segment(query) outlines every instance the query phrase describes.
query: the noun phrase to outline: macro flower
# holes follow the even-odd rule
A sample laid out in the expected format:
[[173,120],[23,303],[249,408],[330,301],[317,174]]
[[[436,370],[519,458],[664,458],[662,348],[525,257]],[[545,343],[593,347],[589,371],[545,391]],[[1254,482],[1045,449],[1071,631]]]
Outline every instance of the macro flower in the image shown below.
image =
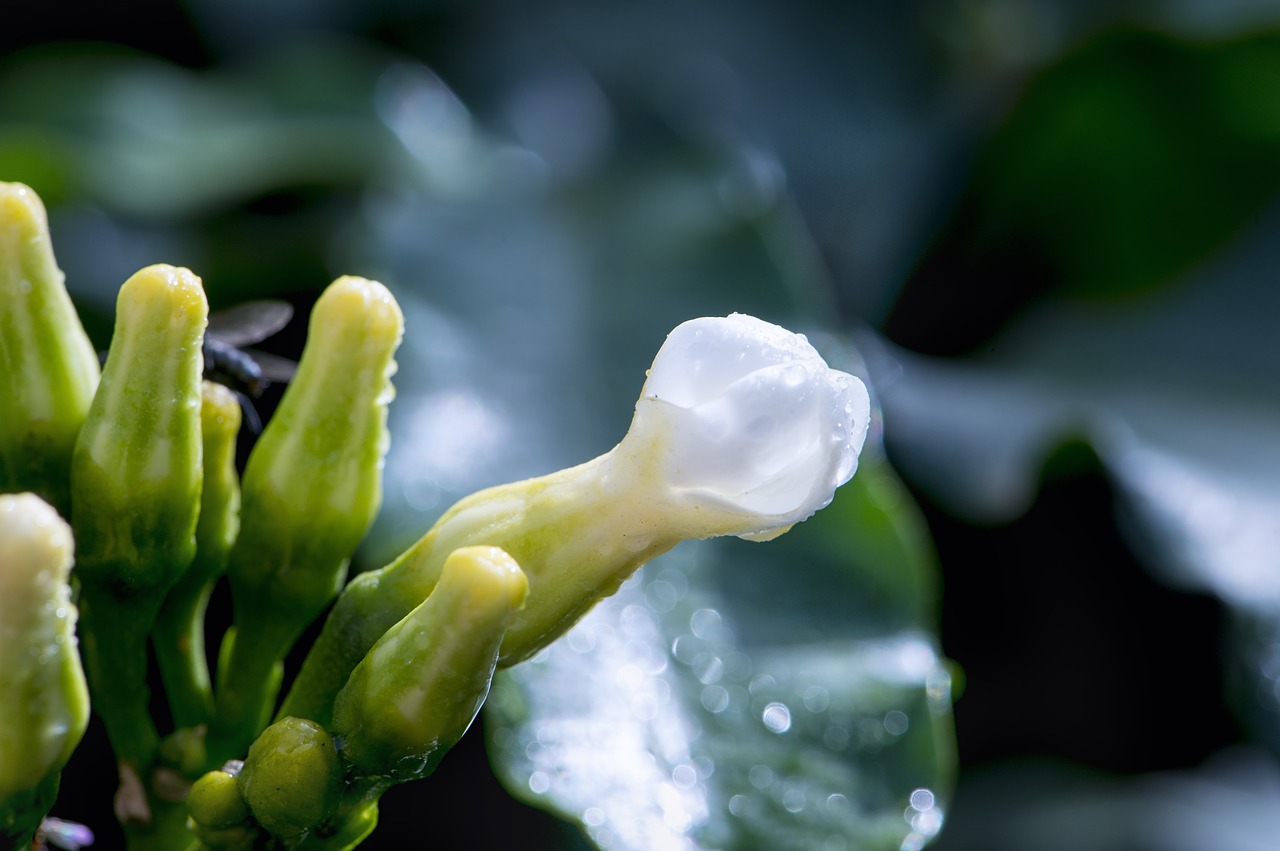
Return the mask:
[[430,531],[391,564],[358,577],[346,586],[280,712],[329,724],[334,698],[358,663],[383,634],[434,592],[448,556],[461,547],[499,547],[516,561],[528,579],[528,595],[503,637],[497,664],[501,669],[528,658],[566,631],[599,600],[613,593],[637,568],[684,540],[733,535],[760,541],[775,537],[829,503],[836,488],[852,476],[867,432],[870,399],[859,379],[830,368],[804,337],[750,316],[735,314],[727,317],[696,319],[675,328],[657,354],[626,437],[611,451],[577,466],[537,478],[493,487],[464,498],[444,514]]
[[693,509],[724,518],[734,529],[715,528],[712,532],[762,540],[775,536],[830,503],[835,489],[853,477],[868,427],[870,410],[867,390],[858,377],[830,368],[804,336],[745,314],[691,319],[673,330],[656,356],[637,405],[632,428],[615,453],[630,456],[640,455],[660,468],[658,477],[679,509]]

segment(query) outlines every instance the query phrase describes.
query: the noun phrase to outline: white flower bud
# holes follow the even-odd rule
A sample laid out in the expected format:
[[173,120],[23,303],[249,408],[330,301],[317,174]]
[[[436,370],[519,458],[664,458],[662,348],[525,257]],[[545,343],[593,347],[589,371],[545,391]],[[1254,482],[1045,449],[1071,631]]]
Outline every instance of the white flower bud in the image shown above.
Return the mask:
[[658,464],[657,480],[668,490],[665,501],[677,510],[694,511],[715,525],[697,536],[732,534],[762,541],[775,536],[830,503],[835,489],[853,476],[868,427],[870,410],[867,389],[857,377],[830,368],[805,337],[751,316],[736,313],[726,317],[706,317],[687,321],[673,330],[655,358],[641,396],[630,433],[618,449],[634,463]]
[[373,644],[433,591],[449,554],[464,546],[500,547],[517,562],[528,580],[528,595],[504,635],[496,664],[503,668],[528,658],[561,634],[640,566],[684,540],[729,535],[762,541],[775,537],[830,503],[836,488],[852,478],[867,433],[870,411],[867,389],[858,378],[830,368],[803,336],[744,314],[694,319],[673,330],[653,361],[629,431],[616,448],[590,461],[546,476],[486,489],[455,504],[421,540],[384,569],[362,575],[345,589],[281,711],[329,724],[333,699]]

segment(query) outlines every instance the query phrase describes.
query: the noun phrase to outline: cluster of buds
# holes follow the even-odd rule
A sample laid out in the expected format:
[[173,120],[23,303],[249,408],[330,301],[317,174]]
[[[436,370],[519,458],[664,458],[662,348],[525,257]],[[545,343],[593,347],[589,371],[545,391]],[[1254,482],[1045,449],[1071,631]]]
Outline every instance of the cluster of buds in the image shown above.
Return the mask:
[[[692,320],[672,331],[652,364],[627,435],[608,453],[568,470],[479,492],[461,501],[393,563],[346,583],[347,563],[379,508],[394,355],[403,331],[402,314],[385,286],[349,276],[335,281],[316,302],[298,371],[239,476],[233,458],[240,417],[234,394],[201,378],[208,306],[199,277],[185,269],[153,265],[121,287],[114,337],[102,372],[62,285],[38,199],[24,186],[0,183],[0,393],[16,403],[0,409],[0,493],[29,492],[0,499],[0,818],[10,835],[28,839],[49,805],[50,788],[82,732],[88,707],[67,587],[73,547],[80,598],[79,644],[91,697],[115,749],[121,781],[115,805],[134,849],[353,848],[374,828],[379,797],[391,785],[427,776],[467,729],[486,698],[494,671],[528,658],[559,636],[645,562],[683,540],[728,535],[767,541],[823,507],[855,470],[870,416],[867,393],[859,379],[829,368],[804,337],[744,315]],[[203,643],[205,603],[213,583],[226,575],[235,611],[211,677]],[[150,715],[145,661],[153,646],[177,730],[162,739]],[[281,703],[282,661],[307,626],[332,604],[322,630]]]

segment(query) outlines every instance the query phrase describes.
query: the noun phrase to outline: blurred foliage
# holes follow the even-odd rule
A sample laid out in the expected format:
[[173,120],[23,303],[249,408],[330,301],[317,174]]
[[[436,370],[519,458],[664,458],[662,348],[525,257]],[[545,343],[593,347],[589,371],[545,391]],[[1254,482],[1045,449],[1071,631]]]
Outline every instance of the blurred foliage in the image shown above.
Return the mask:
[[[948,224],[911,278],[885,330],[895,341],[920,351],[947,354],[972,350],[990,339],[1014,314],[1045,297],[1126,301],[1175,283],[1185,271],[1202,262],[1260,214],[1280,187],[1280,109],[1270,94],[1280,82],[1280,33],[1254,33],[1223,41],[1188,40],[1153,31],[1117,29],[1089,39],[1027,81],[1008,114],[977,154],[966,190]],[[950,307],[967,321],[957,324]]]

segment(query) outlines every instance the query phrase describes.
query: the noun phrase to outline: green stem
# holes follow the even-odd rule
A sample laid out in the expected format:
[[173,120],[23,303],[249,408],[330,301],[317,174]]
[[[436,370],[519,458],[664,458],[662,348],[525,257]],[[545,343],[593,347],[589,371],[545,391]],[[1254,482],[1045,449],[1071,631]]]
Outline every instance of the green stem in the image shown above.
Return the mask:
[[151,807],[152,819],[149,824],[128,823],[124,825],[127,851],[195,851],[199,846],[199,841],[187,827],[187,810],[185,802],[161,800],[148,793],[148,800]]
[[59,771],[48,775],[33,788],[16,792],[0,801],[0,851],[17,851],[31,848],[33,837],[44,816],[52,806],[56,798],[60,777]]
[[213,700],[204,637],[204,617],[210,592],[209,584],[196,586],[181,581],[167,597],[158,615],[152,637],[158,663],[176,728],[193,727],[207,722],[213,713]]
[[209,737],[209,763],[216,766],[227,759],[243,758],[249,746],[270,720],[283,677],[283,659],[300,632],[292,625],[266,615],[258,615],[246,619],[228,634],[229,650],[220,664],[214,716]]
[[93,707],[102,718],[118,761],[132,767],[139,777],[146,777],[154,757],[159,738],[149,711],[150,690],[147,681],[147,632],[144,625],[153,619],[140,611],[136,602],[123,603],[115,599],[108,589],[85,583],[80,603],[80,625],[81,646]]

